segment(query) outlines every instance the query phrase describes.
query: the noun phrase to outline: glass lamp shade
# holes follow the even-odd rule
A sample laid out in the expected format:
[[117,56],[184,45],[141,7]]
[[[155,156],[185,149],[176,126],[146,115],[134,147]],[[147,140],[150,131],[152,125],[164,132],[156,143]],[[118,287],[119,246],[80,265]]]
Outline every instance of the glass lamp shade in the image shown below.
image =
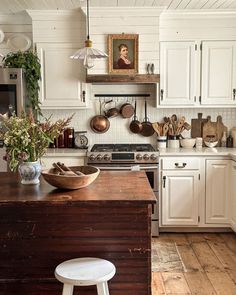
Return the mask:
[[88,40],[86,40],[85,43],[85,47],[78,50],[72,55],[71,54],[70,58],[75,59],[83,59],[85,68],[89,69],[93,67],[94,65],[94,59],[96,59],[105,58],[109,56],[105,53],[97,49],[93,48],[92,47],[92,41]]

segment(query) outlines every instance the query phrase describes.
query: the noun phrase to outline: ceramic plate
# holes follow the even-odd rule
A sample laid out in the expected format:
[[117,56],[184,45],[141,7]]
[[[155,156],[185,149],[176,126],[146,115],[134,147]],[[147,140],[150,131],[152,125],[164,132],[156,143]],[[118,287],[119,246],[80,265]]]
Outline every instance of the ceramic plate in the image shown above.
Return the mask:
[[31,42],[30,38],[23,34],[12,34],[8,39],[7,44],[9,48],[15,51],[22,50],[20,51],[25,51],[29,49],[31,46]]
[[0,43],[2,43],[4,39],[5,36],[3,31],[1,29],[0,32]]

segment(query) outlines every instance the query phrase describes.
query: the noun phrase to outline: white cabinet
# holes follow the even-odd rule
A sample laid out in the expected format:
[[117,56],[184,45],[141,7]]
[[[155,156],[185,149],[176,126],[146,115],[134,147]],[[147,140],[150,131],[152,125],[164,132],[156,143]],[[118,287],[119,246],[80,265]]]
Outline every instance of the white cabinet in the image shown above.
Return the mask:
[[218,105],[235,104],[236,74],[236,41],[206,41],[202,43],[202,80],[201,103],[211,105],[215,104]]
[[236,162],[232,161],[232,165],[231,184],[231,205],[232,203],[231,210],[231,225],[232,229],[236,232]]
[[161,188],[161,225],[166,226],[190,226],[194,226],[198,225],[198,220],[199,212],[198,208],[199,198],[199,183],[200,177],[199,170],[199,164],[198,159],[194,158],[181,158],[183,157],[175,158],[167,158],[169,157],[161,159],[162,166],[161,177],[162,175]]
[[161,57],[160,70],[160,75],[161,79],[160,84],[160,105],[193,105],[195,100],[196,74],[196,63],[195,42],[161,42],[161,46],[160,53]]
[[181,41],[173,42],[161,42],[160,59],[160,73],[161,77],[160,86],[160,95],[159,104],[165,106],[188,106],[192,105],[197,106],[236,106],[236,41],[201,41],[201,47],[199,42],[190,41],[190,42]]
[[42,76],[40,97],[42,102],[41,109],[76,109],[85,108],[88,106],[89,88],[88,84],[85,83],[85,71],[81,63],[82,61],[70,59],[70,55],[78,49],[74,45],[67,43],[37,43],[37,49],[41,64],[41,72]]
[[221,224],[230,224],[230,160],[206,160],[206,223]]

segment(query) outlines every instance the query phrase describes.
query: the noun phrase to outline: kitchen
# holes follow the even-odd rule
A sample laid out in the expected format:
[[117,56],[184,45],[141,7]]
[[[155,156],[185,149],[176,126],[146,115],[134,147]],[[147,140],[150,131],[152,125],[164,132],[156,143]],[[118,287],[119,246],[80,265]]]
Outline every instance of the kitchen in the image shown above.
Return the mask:
[[[56,10],[58,6],[48,8],[35,6],[23,8],[30,9],[27,13],[6,17],[0,17],[0,24],[7,38],[16,31],[30,37],[32,41],[36,43],[40,58],[44,57],[43,63],[43,79],[44,87],[42,110],[46,117],[52,114],[55,119],[69,116],[75,112],[72,124],[76,131],[86,131],[90,146],[102,143],[128,143],[151,144],[156,147],[157,136],[145,137],[130,132],[128,128],[130,121],[119,116],[110,119],[110,127],[108,131],[102,134],[93,133],[89,126],[90,119],[99,112],[100,103],[95,94],[113,94],[118,107],[127,101],[127,97],[116,99],[115,94],[151,94],[147,99],[148,115],[151,122],[160,122],[166,116],[168,117],[175,113],[179,117],[184,115],[187,122],[191,123],[191,119],[198,117],[197,113],[203,113],[203,117],[211,116],[212,121],[216,121],[218,114],[222,116],[224,125],[230,130],[235,126],[236,110],[233,104],[215,103],[210,106],[199,102],[201,77],[200,72],[200,50],[198,45],[195,54],[196,80],[193,84],[195,88],[191,94],[192,102],[187,99],[174,103],[167,97],[166,104],[161,101],[158,88],[167,87],[163,84],[165,73],[160,70],[160,42],[190,42],[199,45],[201,41],[212,40],[235,40],[235,2],[228,1],[150,1],[149,5],[157,5],[155,9],[149,6],[137,7],[132,5],[143,5],[145,1],[108,1],[115,6],[105,7],[96,7],[96,1],[91,1],[90,27],[92,40],[96,48],[107,52],[107,35],[124,33],[133,34],[139,34],[139,74],[147,74],[146,64],[154,63],[154,74],[160,74],[160,83],[141,84],[86,84],[86,76],[82,64],[78,60],[67,61],[67,57],[83,45],[85,38],[85,18],[83,13],[78,10],[66,11]],[[201,171],[201,181],[205,176],[205,164],[207,160],[218,160],[208,151],[202,156],[189,152],[189,157],[194,157],[194,171]],[[77,75],[81,81],[80,93],[86,90],[86,105],[76,105],[75,96],[78,92],[78,84],[59,74],[65,72],[71,76],[71,71]],[[96,62],[94,67],[88,71],[89,75],[107,75],[107,61],[102,60]],[[144,97],[134,97],[132,103],[137,100],[137,116],[141,122],[144,116]],[[201,198],[200,212],[194,212],[194,226],[198,221],[198,216],[205,219],[204,198]],[[65,157],[74,159],[77,152],[82,162],[85,153],[72,150]],[[19,0],[15,6],[6,7],[4,13],[14,12],[21,7]],[[220,160],[229,161],[232,151],[227,150],[221,154]],[[10,50],[5,41],[0,44],[1,53],[5,54]],[[185,72],[179,74],[179,66],[177,63],[174,78],[183,76]],[[158,6],[158,2],[167,2],[167,11]],[[177,87],[182,83],[178,80],[174,85],[174,91],[183,91]],[[216,91],[221,91],[220,84],[215,83]],[[206,9],[194,10],[188,10],[188,8],[201,8],[201,6]],[[63,9],[70,9],[69,4],[64,4]],[[190,88],[184,88],[185,93],[189,93]],[[167,154],[161,154],[160,160],[166,160],[162,158]],[[172,152],[171,157],[179,156]],[[53,150],[48,153],[56,155]],[[233,85],[235,89],[235,76]],[[73,67],[68,69],[68,64]],[[186,10],[180,12],[181,8]],[[204,181],[201,186],[205,186]],[[116,7],[116,3],[120,4]]]

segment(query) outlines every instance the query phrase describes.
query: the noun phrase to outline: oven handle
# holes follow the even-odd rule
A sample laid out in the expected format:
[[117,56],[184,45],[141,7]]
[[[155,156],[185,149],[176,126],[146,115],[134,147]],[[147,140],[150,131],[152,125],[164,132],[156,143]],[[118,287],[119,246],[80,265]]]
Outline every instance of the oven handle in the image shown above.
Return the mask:
[[136,165],[132,166],[124,167],[120,167],[114,166],[116,167],[110,166],[95,166],[101,170],[119,170],[136,171],[145,170],[158,169],[158,166],[157,165],[153,166],[143,166]]

